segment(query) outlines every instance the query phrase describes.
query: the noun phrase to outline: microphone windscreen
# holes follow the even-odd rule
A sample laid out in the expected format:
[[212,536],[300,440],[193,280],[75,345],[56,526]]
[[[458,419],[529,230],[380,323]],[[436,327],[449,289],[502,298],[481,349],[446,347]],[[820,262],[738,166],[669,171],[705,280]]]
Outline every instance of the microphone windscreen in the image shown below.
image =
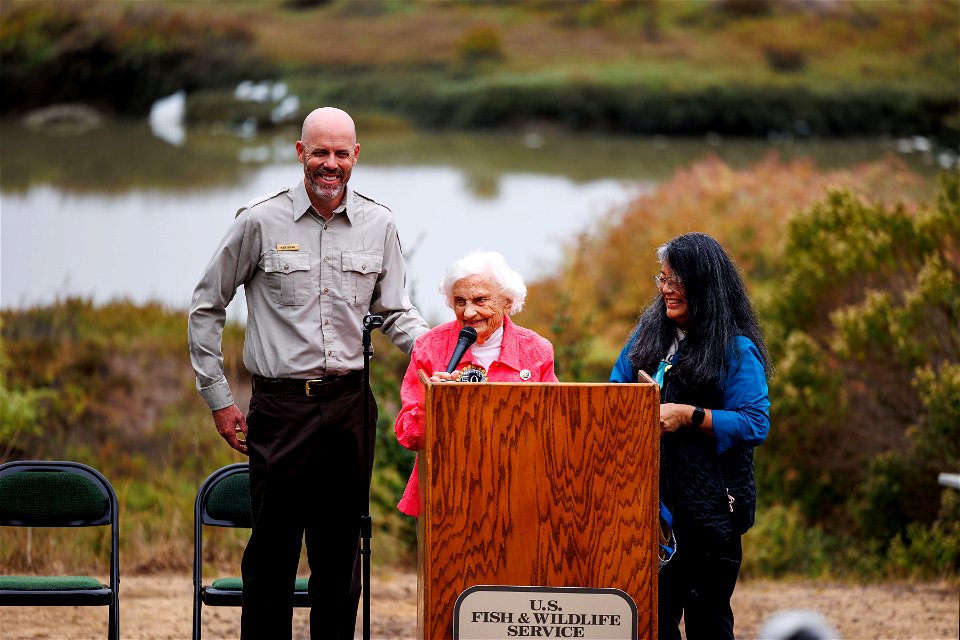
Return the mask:
[[451,373],[455,370],[456,366],[467,350],[477,339],[477,333],[475,329],[466,325],[460,330],[457,343],[446,370],[447,373]]

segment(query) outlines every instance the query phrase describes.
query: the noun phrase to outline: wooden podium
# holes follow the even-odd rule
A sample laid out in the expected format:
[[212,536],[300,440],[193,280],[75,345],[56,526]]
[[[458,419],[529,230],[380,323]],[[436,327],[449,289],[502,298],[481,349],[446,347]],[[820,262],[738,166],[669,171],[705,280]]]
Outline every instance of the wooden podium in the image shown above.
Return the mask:
[[656,638],[659,440],[659,399],[656,384],[430,383],[421,371],[426,443],[419,455],[420,516],[418,522],[419,563],[418,582],[418,637],[433,640],[452,638],[453,607],[462,591],[477,585],[533,585],[547,587],[613,588],[624,591],[636,603],[639,638]]

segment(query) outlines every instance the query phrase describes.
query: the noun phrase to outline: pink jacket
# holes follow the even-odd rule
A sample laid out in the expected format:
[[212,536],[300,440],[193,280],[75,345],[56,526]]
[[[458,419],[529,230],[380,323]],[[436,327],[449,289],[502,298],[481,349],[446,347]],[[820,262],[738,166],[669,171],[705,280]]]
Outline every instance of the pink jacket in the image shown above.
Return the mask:
[[[401,393],[402,407],[395,423],[395,434],[400,444],[409,450],[418,451],[424,446],[423,416],[419,402],[421,394],[418,370],[423,370],[430,376],[436,371],[445,371],[451,355],[457,342],[460,326],[456,320],[433,328],[418,338],[411,355],[411,360],[402,382]],[[515,325],[508,317],[504,317],[504,328],[500,356],[490,366],[487,372],[488,380],[492,382],[558,382],[554,369],[553,347],[550,342],[533,331]],[[398,507],[403,513],[414,516],[419,514],[418,468],[416,463]],[[460,362],[459,368],[473,362],[472,350],[468,350]],[[529,371],[530,375],[525,381],[521,376],[521,371]]]

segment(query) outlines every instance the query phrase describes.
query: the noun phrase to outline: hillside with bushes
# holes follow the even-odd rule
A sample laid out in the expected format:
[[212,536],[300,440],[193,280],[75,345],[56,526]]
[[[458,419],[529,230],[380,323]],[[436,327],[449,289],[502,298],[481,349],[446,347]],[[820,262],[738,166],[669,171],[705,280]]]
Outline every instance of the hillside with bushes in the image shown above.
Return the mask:
[[485,128],[548,126],[615,133],[676,135],[823,136],[874,134],[931,136],[953,150],[960,144],[960,36],[956,30],[960,9],[952,0],[827,1],[727,0],[672,2],[664,0],[506,1],[442,1],[250,0],[242,3],[9,1],[0,6],[0,71],[5,87],[0,107],[7,114],[58,102],[89,102],[120,113],[144,114],[153,100],[183,88],[188,93],[188,115],[195,123],[256,119],[262,127],[271,125],[271,105],[239,100],[234,90],[239,80],[281,80],[299,99],[299,112],[288,116],[295,123],[313,105],[330,104],[402,118],[422,127]]
[[[960,492],[937,485],[936,472],[960,468],[960,193],[956,176],[944,175],[934,199],[907,198],[921,180],[892,159],[845,170],[822,171],[808,161],[784,162],[773,156],[752,167],[738,170],[710,158],[697,162],[611,216],[607,224],[570,242],[552,276],[531,284],[527,305],[517,321],[550,337],[556,348],[558,374],[563,381],[603,381],[644,304],[651,299],[656,246],[678,233],[696,229],[718,236],[742,268],[759,311],[776,368],[771,388],[773,426],[768,442],[756,452],[760,501],[756,527],[746,536],[745,575],[793,575],[859,579],[960,577]],[[185,346],[185,312],[119,302],[99,306],[69,298],[49,307],[2,311],[0,459],[30,457],[76,459],[99,467],[115,482],[121,502],[125,570],[186,570],[191,562],[192,506],[197,486],[215,467],[242,459],[222,442],[195,390]],[[392,430],[406,358],[376,333],[372,380],[381,409],[372,500],[375,562],[404,565],[416,557],[414,522],[395,510],[414,457],[396,443]],[[55,564],[62,553],[94,553],[98,541],[65,550],[55,531],[34,531],[29,542],[22,530],[0,530],[0,565],[19,568]],[[226,372],[243,403],[249,396],[248,377],[242,366],[242,328],[229,324],[224,343]],[[230,542],[207,562],[237,561],[244,541],[233,533]]]
[[[619,135],[928,136],[954,152],[960,143],[960,6],[954,0],[900,1],[648,0],[398,2],[323,0],[220,2],[77,2],[8,0],[0,5],[0,113],[9,118],[53,103],[84,102],[116,117],[142,118],[155,99],[181,89],[187,91],[187,114],[196,128],[256,119],[261,127],[273,124],[269,102],[256,106],[235,96],[242,80],[276,80],[300,99],[294,123],[313,105],[339,104],[373,122],[422,127],[593,131]],[[935,194],[896,159],[881,159],[847,170],[825,170],[808,160],[785,161],[773,155],[752,166],[738,169],[708,156],[677,172],[568,243],[551,275],[530,284],[528,304],[516,321],[549,337],[556,347],[558,374],[564,381],[603,381],[644,304],[652,298],[656,247],[676,234],[696,230],[717,236],[741,267],[761,317],[775,367],[771,388],[773,429],[756,456],[760,499],[757,525],[745,538],[746,575],[880,579],[909,577],[960,580],[960,492],[937,486],[936,472],[960,469],[960,199],[956,174],[944,175]],[[191,563],[192,511],[196,488],[213,468],[242,459],[222,442],[196,392],[187,354],[185,310],[117,301],[100,306],[83,299],[63,299],[53,305],[0,312],[0,458],[70,458],[98,466],[115,483],[122,505],[124,571],[187,570]],[[394,508],[414,461],[391,431],[406,359],[377,335],[372,380],[381,407],[372,503],[374,560],[381,563],[409,563],[417,552],[414,524]],[[94,553],[101,541],[92,538],[66,549],[55,531],[9,531],[0,530],[0,565],[20,569],[56,565],[64,553]],[[242,358],[242,327],[228,325],[224,344],[226,372],[243,402],[250,396]],[[88,159],[63,179],[82,183],[97,151],[72,138],[60,146]],[[225,534],[231,542],[206,562],[237,562],[244,540]],[[570,160],[606,164],[617,159],[590,157]],[[181,155],[176,173],[194,170]]]
[[746,537],[745,571],[769,575],[793,573],[911,576],[929,571],[956,576],[960,566],[960,492],[938,486],[938,473],[960,468],[960,193],[956,174],[943,174],[934,202],[912,202],[902,197],[914,179],[894,162],[869,163],[849,172],[819,172],[807,161],[783,163],[773,156],[749,170],[739,171],[709,159],[682,170],[652,193],[642,197],[595,232],[583,234],[567,247],[562,267],[530,288],[528,309],[519,321],[549,336],[556,346],[560,379],[604,380],[644,306],[656,296],[649,278],[657,272],[656,248],[672,236],[696,229],[718,237],[742,269],[762,322],[775,370],[770,389],[772,429],[768,442],[756,452],[760,502],[757,530]]

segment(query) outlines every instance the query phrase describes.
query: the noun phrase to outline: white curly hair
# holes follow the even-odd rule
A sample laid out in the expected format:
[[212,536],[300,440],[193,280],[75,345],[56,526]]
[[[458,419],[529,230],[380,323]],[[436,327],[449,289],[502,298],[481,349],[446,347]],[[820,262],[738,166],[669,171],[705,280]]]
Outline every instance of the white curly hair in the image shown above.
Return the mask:
[[508,314],[520,313],[526,300],[527,289],[520,274],[509,266],[503,256],[499,252],[478,250],[467,254],[450,265],[440,282],[439,291],[444,296],[447,306],[453,308],[452,288],[456,282],[464,278],[479,275],[487,277],[500,288],[500,292],[513,301]]

